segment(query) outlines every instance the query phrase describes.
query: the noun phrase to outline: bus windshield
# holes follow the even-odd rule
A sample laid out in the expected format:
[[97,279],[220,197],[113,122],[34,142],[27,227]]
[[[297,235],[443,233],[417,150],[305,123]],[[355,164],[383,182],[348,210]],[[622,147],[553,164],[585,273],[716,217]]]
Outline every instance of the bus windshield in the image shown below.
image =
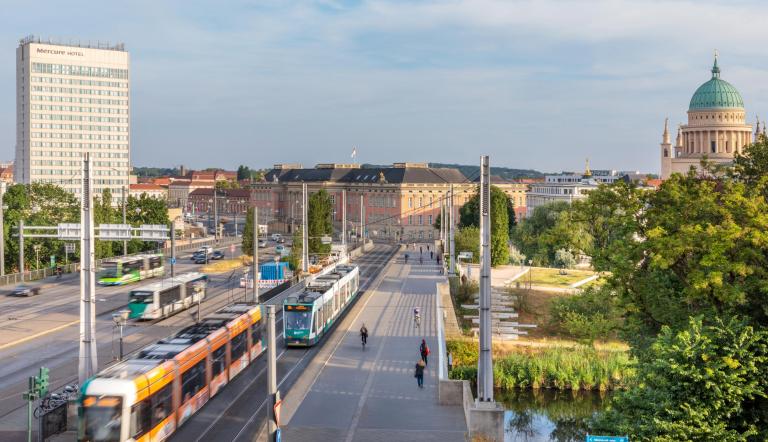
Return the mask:
[[306,330],[310,328],[311,316],[311,312],[307,311],[286,311],[285,314],[286,327],[289,329],[300,330]]
[[136,303],[153,304],[153,292],[141,291],[132,291],[129,296],[130,298],[129,303]]
[[117,264],[113,263],[111,264],[107,264],[101,269],[100,274],[100,278],[116,278],[120,276],[119,273]]
[[87,396],[83,402],[83,420],[84,440],[95,442],[120,442],[121,415],[121,397],[116,397],[104,396],[100,397],[92,396]]

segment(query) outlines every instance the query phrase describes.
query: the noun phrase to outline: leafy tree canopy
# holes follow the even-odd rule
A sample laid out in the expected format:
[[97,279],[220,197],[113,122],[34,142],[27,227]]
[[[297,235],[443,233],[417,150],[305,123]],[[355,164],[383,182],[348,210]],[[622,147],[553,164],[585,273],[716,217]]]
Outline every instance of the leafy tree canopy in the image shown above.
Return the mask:
[[324,255],[330,253],[331,248],[331,244],[323,244],[321,240],[321,236],[329,236],[333,233],[332,214],[333,208],[330,196],[325,189],[321,189],[309,196],[308,207],[308,216],[307,221],[309,241],[309,254],[317,254]]

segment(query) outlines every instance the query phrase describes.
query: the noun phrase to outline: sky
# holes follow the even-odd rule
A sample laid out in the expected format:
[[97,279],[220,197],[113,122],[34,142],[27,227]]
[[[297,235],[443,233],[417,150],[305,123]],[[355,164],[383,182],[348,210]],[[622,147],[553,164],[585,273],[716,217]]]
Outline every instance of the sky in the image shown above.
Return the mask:
[[457,0],[439,1],[379,0],[135,1],[38,1],[34,3],[0,0],[0,125],[0,160],[13,160],[15,140],[15,52],[19,39],[30,34],[61,41],[78,40],[124,42],[131,56],[132,162],[134,166],[238,167],[267,167],[280,162],[297,162],[309,167],[321,162],[349,162],[353,147],[357,147],[357,162],[383,164],[406,161],[477,164],[481,154],[490,155],[491,165],[547,171],[580,170],[588,157],[592,168],[658,172],[663,119],[668,116],[672,127],[685,122],[689,99],[698,86],[709,79],[715,49],[719,50],[722,78],[734,84],[743,96],[749,124],[759,115],[768,116],[768,8],[760,1],[657,1],[589,0],[569,1]]

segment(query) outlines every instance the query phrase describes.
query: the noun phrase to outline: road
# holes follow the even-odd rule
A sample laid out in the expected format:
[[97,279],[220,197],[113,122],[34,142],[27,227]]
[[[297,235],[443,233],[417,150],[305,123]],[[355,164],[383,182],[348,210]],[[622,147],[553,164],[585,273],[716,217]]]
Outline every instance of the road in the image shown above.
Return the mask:
[[[25,404],[20,396],[27,386],[27,377],[36,373],[40,365],[51,369],[51,386],[55,388],[76,381],[79,331],[79,277],[71,274],[58,281],[49,279],[38,297],[20,298],[0,295],[0,366],[0,440],[10,440],[17,430],[26,426]],[[142,283],[127,286],[98,287],[96,292],[97,304],[96,332],[98,345],[99,368],[115,360],[118,352],[116,331],[110,313],[127,305],[127,292]],[[124,329],[124,347],[127,354],[192,323],[196,308],[161,321],[133,324]],[[206,299],[200,308],[203,315],[238,299],[242,299],[244,289],[238,288],[240,272],[210,275]],[[176,274],[198,270],[202,266],[191,263],[189,252],[179,256],[175,269]],[[274,247],[259,250],[262,260],[272,259]],[[241,254],[238,245],[234,256]],[[225,254],[230,257],[228,245]]]
[[[174,441],[195,442],[212,440],[221,441],[250,441],[258,433],[266,418],[266,358],[262,357],[231,383],[185,424],[170,439]],[[325,343],[328,339],[323,339],[320,344],[309,349],[285,349],[282,339],[282,311],[277,315],[277,354],[278,390],[287,391]],[[361,290],[367,289],[391,257],[395,249],[388,245],[375,245],[373,249],[354,262],[360,266],[361,274]],[[279,296],[269,302],[280,306],[283,297]]]

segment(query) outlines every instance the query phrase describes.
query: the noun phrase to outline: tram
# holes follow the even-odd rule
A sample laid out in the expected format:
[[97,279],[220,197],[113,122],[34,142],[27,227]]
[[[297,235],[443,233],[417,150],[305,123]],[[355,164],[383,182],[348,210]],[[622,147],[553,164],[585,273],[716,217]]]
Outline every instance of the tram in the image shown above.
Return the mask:
[[202,301],[205,296],[208,276],[204,273],[190,272],[148,284],[130,291],[128,305],[129,319],[147,320],[167,317],[186,309]]
[[163,254],[144,254],[134,256],[126,257],[105,261],[102,265],[98,279],[98,285],[123,285],[149,278],[157,276],[163,276],[165,272]]
[[237,303],[222,308],[193,325],[144,348],[134,357],[107,368],[88,380],[81,388],[79,403],[79,423],[78,440],[86,442],[111,442],[126,441],[147,442],[164,440],[256,359],[266,349],[262,339],[263,323],[261,306],[249,303]]
[[358,266],[338,265],[329,272],[319,275],[309,282],[304,290],[296,295],[287,297],[283,304],[283,313],[284,341],[286,346],[305,347],[314,345],[335,323],[342,314],[357,298],[359,286],[359,270]]

